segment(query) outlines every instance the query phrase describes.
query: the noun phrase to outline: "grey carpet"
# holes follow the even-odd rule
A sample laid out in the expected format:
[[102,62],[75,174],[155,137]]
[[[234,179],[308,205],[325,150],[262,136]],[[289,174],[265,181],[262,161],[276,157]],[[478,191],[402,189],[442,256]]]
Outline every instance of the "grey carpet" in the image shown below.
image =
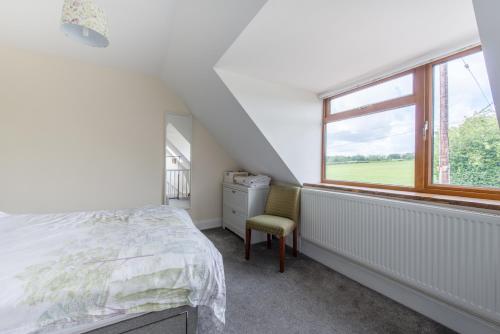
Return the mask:
[[287,249],[285,273],[278,273],[278,254],[276,240],[272,250],[267,250],[264,244],[252,245],[251,261],[244,260],[244,245],[242,240],[229,231],[218,229],[205,231],[206,235],[222,253],[224,260],[227,290],[226,333],[349,333],[441,333],[455,333],[441,325],[326,267],[303,255],[296,258],[291,257],[291,250]]

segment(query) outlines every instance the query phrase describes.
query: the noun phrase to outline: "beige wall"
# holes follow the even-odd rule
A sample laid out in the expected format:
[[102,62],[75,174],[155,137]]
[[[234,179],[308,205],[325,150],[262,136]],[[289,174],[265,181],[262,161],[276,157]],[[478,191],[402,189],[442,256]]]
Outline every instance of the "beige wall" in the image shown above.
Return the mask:
[[224,170],[235,170],[237,166],[236,164],[215,141],[211,134],[194,118],[193,126],[192,169],[192,216],[195,221],[203,220],[207,217],[212,218],[221,218],[222,198],[222,188],[221,184]]
[[[162,199],[164,155],[164,112],[189,113],[185,106],[160,80],[134,73],[82,63],[77,61],[0,47],[0,210],[13,213],[30,212],[54,212],[135,207],[148,204],[160,204]],[[195,121],[193,140],[193,163],[198,165],[193,172],[193,217],[200,220],[220,217],[220,181],[224,170],[234,166],[234,162],[225,154],[201,125]],[[204,159],[208,155],[218,159]]]

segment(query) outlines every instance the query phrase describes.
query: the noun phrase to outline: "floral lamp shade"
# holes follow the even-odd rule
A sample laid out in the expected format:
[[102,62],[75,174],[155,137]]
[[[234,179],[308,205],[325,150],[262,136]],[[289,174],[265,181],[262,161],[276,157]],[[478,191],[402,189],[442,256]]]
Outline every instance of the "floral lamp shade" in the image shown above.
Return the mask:
[[91,0],[65,0],[62,15],[61,29],[66,35],[85,44],[95,47],[106,47],[109,45],[108,34],[108,26],[107,19],[103,10],[99,7]]

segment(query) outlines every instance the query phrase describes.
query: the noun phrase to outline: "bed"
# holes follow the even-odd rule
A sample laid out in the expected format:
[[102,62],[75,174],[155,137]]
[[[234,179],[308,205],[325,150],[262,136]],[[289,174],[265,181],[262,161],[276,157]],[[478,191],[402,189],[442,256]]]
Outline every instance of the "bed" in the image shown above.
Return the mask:
[[114,333],[213,333],[221,331],[225,321],[225,288],[224,273],[221,255],[209,240],[196,228],[185,211],[165,206],[127,210],[121,210],[42,215],[12,215],[0,214],[0,316],[0,332],[5,334],[48,333],[62,334],[85,333],[99,334]]

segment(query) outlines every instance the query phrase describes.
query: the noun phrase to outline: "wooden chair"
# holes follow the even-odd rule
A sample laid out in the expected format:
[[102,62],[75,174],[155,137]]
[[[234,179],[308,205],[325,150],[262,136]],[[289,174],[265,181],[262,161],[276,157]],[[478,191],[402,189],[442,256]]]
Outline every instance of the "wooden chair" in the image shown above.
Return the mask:
[[287,235],[293,232],[293,256],[298,257],[297,243],[298,233],[298,225],[300,202],[300,187],[279,186],[272,186],[266,203],[265,214],[249,218],[246,222],[245,259],[249,260],[250,256],[251,238],[252,230],[255,230],[267,233],[267,246],[270,250],[272,244],[271,239],[273,234],[279,238],[280,250],[280,272],[284,273],[285,249],[285,240]]

